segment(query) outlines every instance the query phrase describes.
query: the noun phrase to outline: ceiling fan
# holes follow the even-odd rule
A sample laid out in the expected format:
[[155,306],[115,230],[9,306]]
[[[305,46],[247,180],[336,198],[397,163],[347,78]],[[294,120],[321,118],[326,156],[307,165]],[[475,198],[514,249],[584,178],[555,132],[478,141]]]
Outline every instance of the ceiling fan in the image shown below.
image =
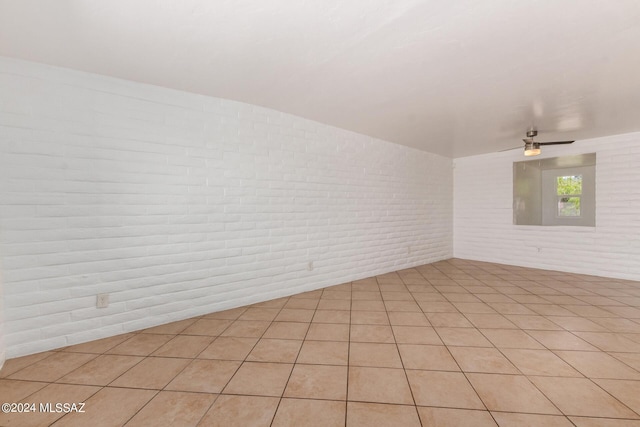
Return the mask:
[[541,154],[541,146],[550,145],[572,144],[575,141],[565,141],[543,142],[536,142],[532,139],[539,133],[535,130],[530,130],[526,132],[527,138],[523,139],[525,144],[524,149],[524,156],[535,156]]

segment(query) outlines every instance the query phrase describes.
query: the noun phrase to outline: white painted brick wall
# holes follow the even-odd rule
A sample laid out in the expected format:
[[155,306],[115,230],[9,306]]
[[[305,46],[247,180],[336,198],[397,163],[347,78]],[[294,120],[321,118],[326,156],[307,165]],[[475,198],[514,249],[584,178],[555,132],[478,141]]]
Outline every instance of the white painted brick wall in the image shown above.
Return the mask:
[[461,258],[611,277],[640,280],[640,132],[581,141],[568,146],[545,147],[540,158],[596,152],[596,227],[513,226],[512,205],[512,162],[525,160],[520,150],[454,159],[454,256]]
[[[447,258],[452,256],[452,160],[259,107],[0,57],[0,253],[4,283],[7,357],[13,357],[81,342]],[[95,309],[95,295],[109,292],[111,303],[108,309]],[[308,261],[314,262],[314,271],[307,271]]]

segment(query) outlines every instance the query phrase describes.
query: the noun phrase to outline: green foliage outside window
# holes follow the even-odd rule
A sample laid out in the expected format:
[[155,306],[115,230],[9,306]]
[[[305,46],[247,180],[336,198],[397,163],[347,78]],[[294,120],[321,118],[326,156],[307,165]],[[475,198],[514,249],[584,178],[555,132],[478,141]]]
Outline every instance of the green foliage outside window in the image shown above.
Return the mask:
[[565,217],[580,216],[580,203],[582,191],[582,175],[575,175],[571,176],[557,176],[557,195],[562,196],[558,198],[558,215]]

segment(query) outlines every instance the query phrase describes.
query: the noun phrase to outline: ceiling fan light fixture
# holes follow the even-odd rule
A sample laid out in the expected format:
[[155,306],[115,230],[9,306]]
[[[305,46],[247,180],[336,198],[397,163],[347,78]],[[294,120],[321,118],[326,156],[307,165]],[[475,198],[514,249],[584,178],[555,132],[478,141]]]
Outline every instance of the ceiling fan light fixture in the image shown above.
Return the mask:
[[525,143],[524,154],[526,156],[535,156],[541,154],[540,144],[533,142],[527,142]]

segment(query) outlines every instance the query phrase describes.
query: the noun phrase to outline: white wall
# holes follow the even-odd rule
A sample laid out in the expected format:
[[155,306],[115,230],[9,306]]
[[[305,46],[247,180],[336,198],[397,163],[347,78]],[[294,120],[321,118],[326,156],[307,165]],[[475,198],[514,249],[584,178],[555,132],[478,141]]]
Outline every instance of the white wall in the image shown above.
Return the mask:
[[[7,354],[8,358],[89,340],[447,258],[452,256],[452,160],[259,107],[0,57],[0,250],[4,282]],[[97,293],[110,293],[111,303],[108,309],[95,309]]]
[[518,150],[456,159],[454,163],[454,257],[620,278],[640,280],[640,132],[589,140],[579,141],[569,146],[544,147],[542,158],[596,152],[596,227],[513,226],[512,205],[513,162],[523,160],[522,150]]

